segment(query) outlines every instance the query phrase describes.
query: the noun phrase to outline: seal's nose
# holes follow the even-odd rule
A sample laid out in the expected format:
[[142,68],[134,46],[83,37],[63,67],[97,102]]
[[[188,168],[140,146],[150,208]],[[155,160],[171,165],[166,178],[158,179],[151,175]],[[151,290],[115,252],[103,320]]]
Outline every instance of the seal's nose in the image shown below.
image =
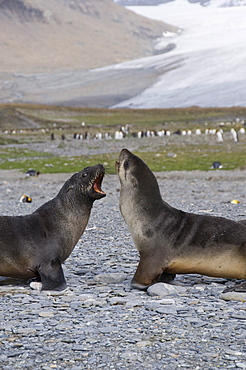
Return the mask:
[[120,163],[121,162],[117,161],[115,163],[115,167],[117,174],[119,171]]
[[128,149],[124,148],[125,149],[122,149],[119,156],[119,160],[121,161],[130,157],[132,154]]

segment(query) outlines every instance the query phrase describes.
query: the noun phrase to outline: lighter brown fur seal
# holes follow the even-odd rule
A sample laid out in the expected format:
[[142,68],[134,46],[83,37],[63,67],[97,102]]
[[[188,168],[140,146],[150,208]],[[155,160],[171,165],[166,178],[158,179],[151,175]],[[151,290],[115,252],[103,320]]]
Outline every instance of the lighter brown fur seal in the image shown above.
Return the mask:
[[[120,210],[125,221],[128,226],[140,256],[139,264],[131,283],[133,288],[144,289],[157,282],[169,282],[174,279],[175,274],[189,274],[194,273],[217,277],[240,279],[246,279],[246,225],[244,221],[237,222],[221,217],[188,213],[174,208],[162,200],[158,184],[154,174],[142,160],[126,149],[123,149],[116,164],[116,169],[121,183],[120,196]],[[232,290],[246,292],[246,281],[236,286]]]

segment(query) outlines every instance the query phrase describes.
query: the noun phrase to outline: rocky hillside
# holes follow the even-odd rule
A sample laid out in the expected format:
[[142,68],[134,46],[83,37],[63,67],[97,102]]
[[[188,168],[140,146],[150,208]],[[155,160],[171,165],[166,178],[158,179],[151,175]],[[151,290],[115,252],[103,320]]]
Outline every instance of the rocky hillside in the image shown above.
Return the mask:
[[86,69],[99,67],[144,56],[152,55],[154,48],[154,40],[166,30],[173,30],[174,28],[161,22],[153,21],[142,17],[122,7],[110,0],[22,0],[0,0],[0,73],[21,72],[30,73],[60,71],[70,69]]

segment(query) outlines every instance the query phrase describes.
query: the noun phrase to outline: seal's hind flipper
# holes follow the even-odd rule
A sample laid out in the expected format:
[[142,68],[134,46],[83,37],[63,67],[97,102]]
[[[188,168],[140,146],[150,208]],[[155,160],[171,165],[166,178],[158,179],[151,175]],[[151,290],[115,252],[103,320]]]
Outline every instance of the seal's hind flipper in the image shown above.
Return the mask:
[[176,274],[172,274],[163,272],[160,276],[158,280],[158,282],[168,283],[174,280],[176,276]]
[[66,283],[62,267],[60,261],[56,259],[44,264],[43,264],[39,267],[38,272],[40,275],[41,280],[42,284],[42,290],[48,290],[61,291],[65,289],[66,289]]

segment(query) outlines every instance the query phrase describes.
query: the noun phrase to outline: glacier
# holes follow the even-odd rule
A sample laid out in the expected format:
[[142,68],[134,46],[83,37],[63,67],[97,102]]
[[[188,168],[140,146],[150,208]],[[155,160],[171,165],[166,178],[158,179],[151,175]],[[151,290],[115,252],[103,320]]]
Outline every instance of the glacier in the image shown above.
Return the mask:
[[[161,75],[156,82],[133,97],[115,104],[110,108],[162,108],[198,106],[203,107],[215,107],[246,106],[246,0],[235,1],[235,5],[241,6],[226,6],[233,1],[219,0],[210,0],[208,6],[202,6],[198,3],[191,3],[186,0],[175,0],[170,2],[155,6],[129,6],[128,9],[146,17],[163,21],[181,28],[181,32],[174,34],[165,34],[157,40],[155,45],[158,55],[118,64],[109,68],[115,69],[140,68],[157,68],[161,65],[167,65],[170,59],[175,66]],[[170,52],[160,53],[171,44]]]

